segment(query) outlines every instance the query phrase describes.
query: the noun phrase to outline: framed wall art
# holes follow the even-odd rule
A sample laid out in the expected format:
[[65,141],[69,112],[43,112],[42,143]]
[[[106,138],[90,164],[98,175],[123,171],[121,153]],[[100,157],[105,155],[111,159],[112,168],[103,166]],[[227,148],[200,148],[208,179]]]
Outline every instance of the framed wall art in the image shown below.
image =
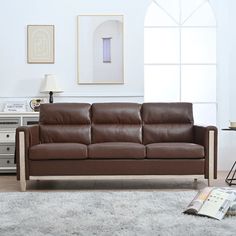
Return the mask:
[[78,84],[124,84],[123,61],[123,36],[123,15],[79,15],[77,20],[78,20],[77,30],[78,34],[77,48],[78,50],[78,62],[77,66],[78,70]]
[[54,39],[55,41],[54,32],[54,25],[28,25],[27,28],[27,61],[28,63],[39,64],[43,63],[47,64],[50,63],[54,63]]

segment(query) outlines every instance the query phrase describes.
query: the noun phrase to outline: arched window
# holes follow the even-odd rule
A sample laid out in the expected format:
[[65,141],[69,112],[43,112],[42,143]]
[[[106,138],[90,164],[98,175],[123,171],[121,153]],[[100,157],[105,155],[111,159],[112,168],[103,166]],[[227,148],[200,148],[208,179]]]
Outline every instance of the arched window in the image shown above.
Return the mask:
[[195,123],[207,123],[216,124],[216,113],[217,109],[216,94],[216,21],[212,9],[208,0],[153,0],[148,8],[145,20],[144,29],[144,65],[145,69],[144,92],[144,98],[146,102],[193,102]]

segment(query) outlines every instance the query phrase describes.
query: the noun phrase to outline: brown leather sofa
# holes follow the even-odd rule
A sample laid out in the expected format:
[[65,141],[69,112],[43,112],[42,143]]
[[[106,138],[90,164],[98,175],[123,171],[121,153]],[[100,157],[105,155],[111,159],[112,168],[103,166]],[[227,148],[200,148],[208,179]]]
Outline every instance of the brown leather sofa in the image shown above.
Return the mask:
[[21,181],[21,189],[26,190],[26,180],[52,176],[105,175],[202,175],[209,180],[217,177],[217,128],[213,126],[204,127],[193,125],[192,103],[146,103],[142,104],[130,103],[96,103],[91,105],[84,103],[56,103],[54,104],[42,104],[40,108],[40,117],[38,125],[19,127],[16,134],[17,179]]

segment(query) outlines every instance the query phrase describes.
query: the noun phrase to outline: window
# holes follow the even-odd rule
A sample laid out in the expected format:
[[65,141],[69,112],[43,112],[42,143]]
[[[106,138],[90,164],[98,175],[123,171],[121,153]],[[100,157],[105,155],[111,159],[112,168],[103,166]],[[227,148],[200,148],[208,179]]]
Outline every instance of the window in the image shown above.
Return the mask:
[[208,0],[153,0],[147,11],[144,27],[144,69],[145,73],[144,86],[144,98],[146,102],[192,102],[193,104],[195,123],[216,124],[216,113],[217,109],[216,94],[216,23],[213,11]]

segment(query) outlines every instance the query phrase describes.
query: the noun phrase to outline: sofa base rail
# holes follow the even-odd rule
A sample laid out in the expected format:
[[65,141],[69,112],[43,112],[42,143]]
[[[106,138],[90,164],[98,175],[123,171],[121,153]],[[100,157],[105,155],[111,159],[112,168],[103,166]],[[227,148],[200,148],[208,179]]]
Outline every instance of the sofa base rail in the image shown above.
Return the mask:
[[50,176],[83,175],[205,175],[205,159],[180,159],[176,160],[170,159],[171,160],[159,159],[127,160],[103,160],[105,159],[93,160],[87,160],[51,160],[33,161],[31,160],[28,162],[29,166],[29,172],[28,176]]
[[[110,180],[108,179],[116,180],[120,180],[139,179],[151,178],[153,179],[166,178],[167,176],[167,175],[81,175],[79,176],[29,176],[29,180],[86,180],[90,179],[97,180]],[[186,178],[186,177],[194,179],[194,181],[198,181],[196,180],[203,177],[202,175],[168,175],[169,176],[168,177],[179,179],[182,178]]]
[[[25,185],[20,185],[21,189],[21,191],[26,191],[27,183],[27,182],[32,181],[64,181],[83,180],[108,180],[110,179],[115,180],[119,180],[140,179],[148,179],[146,178],[158,179],[165,178],[166,180],[167,175],[82,175],[80,176],[29,176],[29,180],[25,181]],[[168,175],[168,177],[177,179],[186,178],[193,179],[193,185],[195,189],[197,186],[197,180],[203,178],[203,175]]]
[[26,178],[21,180],[21,190],[26,191],[26,180],[77,180],[83,178],[92,178],[96,176],[99,178],[108,178],[112,176],[112,178],[132,178],[136,177],[141,178],[145,177],[174,176],[180,177],[187,176],[196,179],[200,177],[207,177],[204,175],[205,159],[189,160],[149,160],[146,159],[142,160],[84,160],[80,161],[76,160],[61,160],[29,161],[29,174]]

